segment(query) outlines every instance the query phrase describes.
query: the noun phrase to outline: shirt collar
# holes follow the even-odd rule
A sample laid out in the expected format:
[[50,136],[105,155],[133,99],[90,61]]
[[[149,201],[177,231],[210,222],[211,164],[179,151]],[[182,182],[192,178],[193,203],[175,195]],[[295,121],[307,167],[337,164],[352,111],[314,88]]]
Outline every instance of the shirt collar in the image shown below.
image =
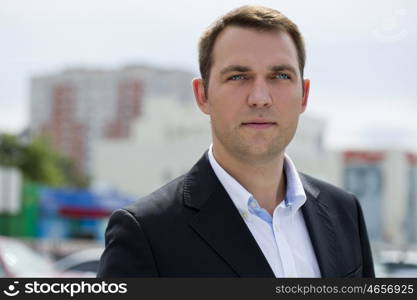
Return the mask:
[[306,200],[306,196],[299,174],[294,164],[289,155],[285,153],[284,160],[284,170],[286,175],[287,187],[286,194],[285,198],[287,206],[291,206],[292,210],[292,213],[294,213],[304,204]]
[[[249,209],[248,205],[250,198],[254,198],[252,194],[248,191],[236,180],[220,166],[214,157],[212,149],[212,145],[210,145],[208,152],[209,161],[216,175],[237,208],[243,214],[249,214]],[[286,175],[287,187],[285,201],[280,204],[280,206],[289,207],[291,208],[291,213],[293,216],[306,201],[306,196],[301,180],[293,162],[287,154],[284,155],[284,170]]]
[[240,212],[247,215],[249,214],[248,199],[252,197],[252,194],[248,192],[245,188],[220,166],[214,157],[212,149],[212,145],[210,145],[208,153],[209,161],[216,175],[228,194],[235,205]]

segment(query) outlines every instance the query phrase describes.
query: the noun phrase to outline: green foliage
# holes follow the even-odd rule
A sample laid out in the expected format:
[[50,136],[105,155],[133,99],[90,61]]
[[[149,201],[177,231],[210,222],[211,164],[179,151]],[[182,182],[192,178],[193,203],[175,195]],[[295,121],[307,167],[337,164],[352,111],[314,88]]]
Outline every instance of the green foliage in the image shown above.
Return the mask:
[[0,164],[6,166],[18,166],[22,156],[23,147],[21,146],[17,140],[16,136],[7,134],[1,134],[0,137]]
[[41,183],[56,187],[70,186],[75,187],[84,187],[88,186],[88,179],[80,175],[77,171],[72,161],[68,158],[54,151],[46,140],[42,138],[36,138],[27,144],[20,142],[16,136],[3,133],[0,137],[0,165],[18,167],[21,171],[26,181]]

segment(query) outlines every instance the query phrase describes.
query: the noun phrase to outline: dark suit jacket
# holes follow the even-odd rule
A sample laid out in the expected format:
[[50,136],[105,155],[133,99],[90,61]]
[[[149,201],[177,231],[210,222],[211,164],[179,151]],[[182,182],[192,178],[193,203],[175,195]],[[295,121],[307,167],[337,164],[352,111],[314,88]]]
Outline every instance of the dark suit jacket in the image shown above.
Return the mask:
[[[275,277],[270,266],[238,211],[212,169],[206,152],[187,174],[177,178],[163,187],[126,208],[117,210],[111,215],[106,232],[106,247],[100,262],[98,277]],[[305,221],[319,265],[322,277],[374,277],[373,263],[363,215],[358,200],[351,194],[331,185],[308,176],[300,174],[307,197],[307,201],[302,208]]]

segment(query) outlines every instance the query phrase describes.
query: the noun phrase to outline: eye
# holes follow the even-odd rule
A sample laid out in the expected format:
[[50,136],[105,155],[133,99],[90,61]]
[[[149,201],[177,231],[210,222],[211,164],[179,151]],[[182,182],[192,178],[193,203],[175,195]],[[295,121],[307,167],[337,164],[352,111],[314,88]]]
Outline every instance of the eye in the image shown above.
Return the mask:
[[276,74],[274,77],[274,78],[281,79],[290,79],[290,76],[288,74],[282,73],[278,73],[280,74]]
[[229,80],[237,81],[238,80],[242,80],[246,78],[245,75],[244,75],[238,74],[240,75],[234,75],[229,77]]

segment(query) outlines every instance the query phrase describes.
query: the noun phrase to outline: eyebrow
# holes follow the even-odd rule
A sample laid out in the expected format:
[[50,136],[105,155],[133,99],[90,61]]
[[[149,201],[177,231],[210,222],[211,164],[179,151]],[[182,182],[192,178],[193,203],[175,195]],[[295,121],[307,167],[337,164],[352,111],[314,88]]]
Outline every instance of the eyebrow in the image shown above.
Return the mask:
[[234,72],[247,72],[251,70],[250,68],[245,66],[239,65],[231,65],[224,68],[220,71],[220,74],[223,75],[227,73]]
[[[220,71],[220,74],[223,75],[232,72],[247,72],[251,71],[251,68],[246,66],[240,65],[231,65],[224,68]],[[297,74],[297,73],[296,69],[292,66],[287,64],[283,64],[281,65],[277,65],[271,66],[270,65],[269,70],[275,72],[285,71],[289,71],[293,73],[293,74]]]
[[274,72],[287,71],[291,72],[296,75],[297,73],[296,69],[292,66],[287,64],[281,64],[283,65],[274,66],[270,67],[270,70]]

